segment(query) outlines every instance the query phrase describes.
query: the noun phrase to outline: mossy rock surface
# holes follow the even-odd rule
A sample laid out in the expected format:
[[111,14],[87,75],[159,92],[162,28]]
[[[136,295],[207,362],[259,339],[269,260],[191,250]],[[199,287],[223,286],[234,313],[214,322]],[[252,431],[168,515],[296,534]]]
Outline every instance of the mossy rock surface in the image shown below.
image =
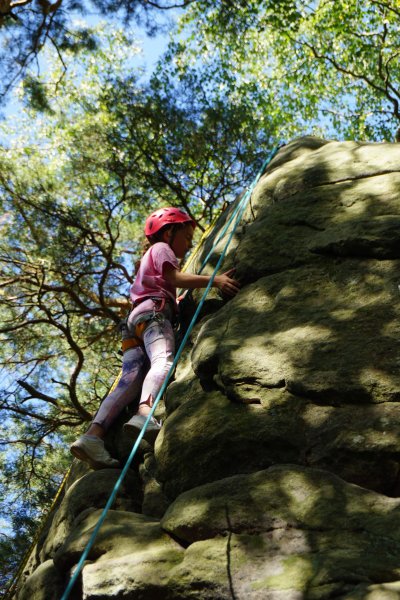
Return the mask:
[[38,567],[33,574],[26,579],[22,588],[17,595],[17,600],[60,600],[66,586],[65,579],[62,573],[56,569],[52,560],[47,560]]
[[346,482],[327,471],[290,465],[280,465],[255,473],[231,477],[192,489],[180,495],[168,509],[161,522],[163,528],[175,537],[189,543],[222,535],[247,532],[260,533],[281,529],[298,528],[313,533],[336,532],[338,536],[358,532],[368,533],[373,538],[379,538],[396,548],[400,543],[400,499],[390,498]]
[[[400,600],[400,536],[399,532],[400,462],[400,269],[400,144],[338,143],[305,136],[282,147],[258,182],[220,271],[234,266],[242,287],[240,293],[229,301],[213,289],[190,338],[167,394],[157,413],[164,421],[151,458],[151,447],[142,442],[127,479],[89,554],[75,600],[131,600]],[[85,469],[75,467],[68,483],[68,492],[54,513],[52,524],[31,557],[23,599],[53,600],[53,590],[34,592],[44,582],[69,576],[92,533],[119,472],[113,469],[83,476]],[[120,434],[124,414],[106,438],[111,453],[124,461],[132,448]],[[232,203],[220,219],[197,262],[199,267],[236,207]],[[227,240],[228,232],[221,237],[205,271],[211,273]],[[36,564],[54,556],[54,563]],[[186,321],[193,307],[187,304]],[[193,292],[194,305],[201,295]]]
[[[95,511],[99,508],[104,508],[110,495],[121,472],[119,469],[104,469],[96,471],[89,471],[70,486],[63,499],[57,512],[53,518],[46,542],[42,548],[41,555],[46,558],[53,557],[58,548],[62,545],[73,530],[77,521],[82,514]],[[121,510],[140,511],[142,499],[141,483],[136,473],[128,472],[120,488],[114,507]]]
[[[141,514],[123,511],[109,510],[105,519],[96,537],[93,545],[88,555],[88,560],[106,559],[111,559],[123,557],[128,554],[141,553],[158,550],[164,548],[168,551],[181,550],[180,546],[162,530],[158,520]],[[59,570],[65,571],[72,567],[79,560],[82,553],[85,549],[103,512],[98,510],[91,513],[78,523],[63,545],[55,554],[54,561]]]

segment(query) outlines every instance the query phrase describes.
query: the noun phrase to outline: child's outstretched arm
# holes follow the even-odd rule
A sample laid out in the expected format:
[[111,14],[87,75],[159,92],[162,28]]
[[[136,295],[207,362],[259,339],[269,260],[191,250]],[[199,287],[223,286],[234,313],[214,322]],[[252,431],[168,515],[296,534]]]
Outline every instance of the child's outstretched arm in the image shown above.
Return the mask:
[[[176,288],[192,289],[199,288],[205,288],[208,284],[211,276],[203,275],[199,275],[188,273],[183,273],[171,266],[173,265],[166,264],[164,270],[164,276],[166,280]],[[235,269],[232,269],[220,275],[216,275],[213,282],[213,286],[221,290],[225,294],[229,296],[235,296],[240,289],[240,285],[239,282],[232,278]]]

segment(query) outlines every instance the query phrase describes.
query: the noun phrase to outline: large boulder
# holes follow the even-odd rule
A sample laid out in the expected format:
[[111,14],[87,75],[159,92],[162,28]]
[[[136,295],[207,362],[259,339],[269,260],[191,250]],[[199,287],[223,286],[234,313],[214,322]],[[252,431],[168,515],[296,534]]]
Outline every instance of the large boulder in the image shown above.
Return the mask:
[[231,533],[266,533],[281,529],[300,529],[312,535],[331,531],[340,536],[347,531],[373,536],[383,544],[397,547],[400,543],[400,499],[393,499],[347,482],[324,470],[300,467],[296,465],[280,465],[246,475],[238,475],[194,488],[182,494],[172,503],[161,521],[162,527],[176,539],[187,544]]
[[[221,270],[234,266],[243,289],[229,302],[213,290],[191,335],[165,399],[165,420],[154,448],[142,445],[112,511],[108,514],[89,553],[71,600],[137,599],[154,600],[400,600],[400,421],[400,312],[400,144],[332,142],[306,136],[281,148],[256,186]],[[31,563],[33,572],[21,590],[22,600],[53,600],[54,590],[42,590],[52,580],[56,591],[69,578],[94,530],[119,471],[107,469],[95,474],[76,472]],[[225,210],[194,266],[195,271],[216,243],[205,271],[211,274],[229,234],[219,235],[235,210],[236,202]],[[123,459],[130,451],[123,445],[118,422],[107,439],[113,454]],[[191,303],[185,302],[185,321],[190,317]]]
[[399,578],[400,534],[400,499],[391,499],[348,483],[324,471],[288,465],[283,465],[248,475],[239,475],[192,489],[178,497],[166,512],[161,524],[174,538],[190,544],[183,561],[171,571],[171,581],[187,587],[187,598],[196,597],[192,591],[201,587],[206,590],[205,598],[243,598],[280,600],[309,598],[316,599],[331,598],[366,582],[380,583]]
[[400,326],[398,257],[400,246],[400,145],[327,142],[308,138],[289,145],[278,153],[254,192],[228,261],[237,266],[237,275],[244,285],[238,296],[204,321],[194,334],[192,354],[177,372],[176,382],[170,387],[167,403],[170,414],[156,447],[158,474],[171,498],[190,488],[232,474],[254,471],[272,464],[290,462],[329,469],[349,481],[392,495],[399,494],[400,423],[396,417],[400,400]]

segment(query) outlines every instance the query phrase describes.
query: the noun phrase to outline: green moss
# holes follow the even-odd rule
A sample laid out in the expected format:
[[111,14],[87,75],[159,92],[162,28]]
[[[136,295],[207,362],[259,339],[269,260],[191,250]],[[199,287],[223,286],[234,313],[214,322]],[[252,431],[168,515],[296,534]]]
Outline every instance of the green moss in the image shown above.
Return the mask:
[[252,584],[253,590],[268,589],[282,590],[290,588],[301,591],[305,591],[309,586],[311,581],[315,575],[315,566],[311,557],[299,556],[291,556],[282,560],[282,570],[279,574],[270,576],[262,580],[257,581]]

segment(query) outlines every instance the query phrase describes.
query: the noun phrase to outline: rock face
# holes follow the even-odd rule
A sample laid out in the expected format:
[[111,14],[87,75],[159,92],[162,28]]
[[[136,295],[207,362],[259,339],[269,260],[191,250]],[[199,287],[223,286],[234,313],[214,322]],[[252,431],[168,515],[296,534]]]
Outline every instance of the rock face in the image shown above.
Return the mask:
[[[71,599],[316,600],[400,600],[400,306],[400,146],[396,144],[370,144],[302,138],[284,146],[270,164],[254,192],[225,261],[224,271],[234,265],[243,289],[229,303],[213,294],[182,358],[166,396],[164,422],[153,452],[145,443],[95,541]],[[47,600],[60,599],[120,472],[109,469],[93,473],[76,466],[71,476],[71,484],[29,562],[17,600]],[[227,238],[218,241],[208,272]],[[114,451],[122,460],[128,451],[117,444]],[[203,259],[214,239],[210,239],[203,250]],[[233,206],[220,219],[227,220]]]

